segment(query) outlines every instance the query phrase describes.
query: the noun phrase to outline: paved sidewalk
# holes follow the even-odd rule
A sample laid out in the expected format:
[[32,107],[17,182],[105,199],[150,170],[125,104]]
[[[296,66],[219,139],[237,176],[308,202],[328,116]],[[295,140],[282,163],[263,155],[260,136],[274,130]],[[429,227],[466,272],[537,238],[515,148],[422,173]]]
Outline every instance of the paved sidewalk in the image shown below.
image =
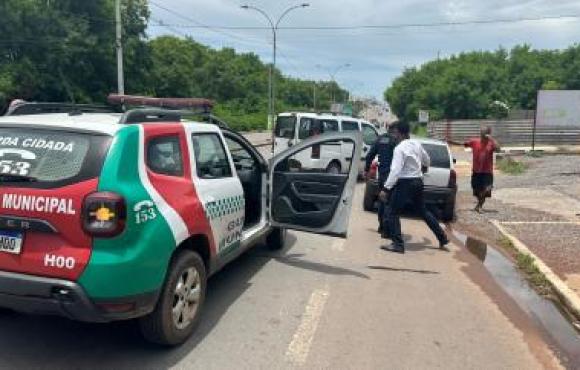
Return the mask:
[[252,132],[242,133],[244,137],[245,137],[255,146],[263,146],[270,145],[272,142],[272,136],[271,132],[263,131],[265,132]]

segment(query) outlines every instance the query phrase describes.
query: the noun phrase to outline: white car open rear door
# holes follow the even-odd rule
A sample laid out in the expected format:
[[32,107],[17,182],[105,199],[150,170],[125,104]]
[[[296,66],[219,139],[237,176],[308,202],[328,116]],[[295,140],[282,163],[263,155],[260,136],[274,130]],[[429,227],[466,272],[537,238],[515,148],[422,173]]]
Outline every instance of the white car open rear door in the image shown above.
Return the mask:
[[[359,160],[361,156],[362,140],[360,133],[354,132],[325,134],[311,138],[277,155],[271,160],[269,194],[270,198],[269,213],[272,226],[346,238],[353,199],[355,186],[357,182]],[[327,169],[309,165],[314,161],[303,161],[305,156],[315,160],[320,157],[326,146],[335,146],[339,144],[352,148],[351,152],[346,154],[343,162],[348,164],[347,168],[341,168],[340,173],[336,174],[327,173]]]

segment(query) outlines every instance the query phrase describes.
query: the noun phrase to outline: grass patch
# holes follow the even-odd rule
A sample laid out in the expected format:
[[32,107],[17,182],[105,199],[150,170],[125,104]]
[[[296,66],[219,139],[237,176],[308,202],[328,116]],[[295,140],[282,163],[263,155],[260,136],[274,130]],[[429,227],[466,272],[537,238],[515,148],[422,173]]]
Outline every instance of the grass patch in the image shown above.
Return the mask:
[[527,169],[527,165],[520,161],[515,160],[509,157],[505,157],[497,161],[497,166],[500,171],[510,175],[520,175],[524,173]]
[[505,236],[502,235],[498,241],[499,245],[504,249],[511,253],[513,255],[517,254],[517,250],[511,240]]
[[552,286],[543,273],[538,268],[533,257],[529,255],[519,252],[511,240],[505,236],[501,236],[498,240],[498,244],[512,256],[515,260],[518,270],[522,272],[529,283],[539,294],[545,297],[549,297],[553,296]]
[[543,273],[538,268],[533,257],[526,254],[519,253],[516,257],[516,262],[519,269],[524,272],[528,281],[537,289],[539,293],[545,296],[552,294],[552,288],[549,282]]
[[536,150],[532,151],[531,151],[526,154],[528,157],[535,158],[540,158],[544,157],[545,154],[544,151]]

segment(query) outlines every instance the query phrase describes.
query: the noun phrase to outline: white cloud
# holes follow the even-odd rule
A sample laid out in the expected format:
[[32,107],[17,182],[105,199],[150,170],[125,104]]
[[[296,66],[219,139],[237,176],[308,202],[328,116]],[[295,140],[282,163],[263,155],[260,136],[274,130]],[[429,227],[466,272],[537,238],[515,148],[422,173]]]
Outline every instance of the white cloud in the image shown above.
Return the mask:
[[[280,66],[285,74],[305,78],[328,79],[328,74],[315,66],[321,64],[330,68],[351,62],[352,67],[341,72],[336,80],[365,94],[380,97],[387,86],[407,66],[419,65],[437,57],[438,52],[442,57],[463,51],[476,50],[494,50],[500,46],[509,47],[521,43],[527,43],[537,48],[564,48],[580,39],[580,22],[576,19],[563,19],[500,24],[468,25],[427,28],[315,31],[279,30]],[[505,19],[568,15],[580,15],[580,0],[408,0],[404,1],[384,0],[310,0],[311,7],[290,13],[281,26],[346,26],[446,22],[460,22],[487,19]],[[159,4],[208,25],[245,26],[265,26],[267,21],[257,13],[239,9],[244,0],[154,0]],[[271,62],[271,32],[266,30],[218,31],[178,28],[199,41],[214,47],[233,47],[241,51],[255,52],[266,62]],[[255,0],[250,2],[277,17],[288,7],[300,2],[286,0],[278,1]],[[153,17],[169,24],[188,24],[192,23],[151,5]],[[150,27],[151,36],[172,32],[159,27]]]

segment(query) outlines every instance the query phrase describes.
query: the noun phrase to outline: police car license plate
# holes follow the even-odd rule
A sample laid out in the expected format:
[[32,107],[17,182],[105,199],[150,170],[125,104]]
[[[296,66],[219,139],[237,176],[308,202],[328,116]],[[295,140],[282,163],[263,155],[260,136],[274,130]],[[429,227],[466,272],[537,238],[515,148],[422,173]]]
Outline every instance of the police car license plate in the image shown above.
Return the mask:
[[0,230],[0,252],[8,253],[13,254],[20,254],[21,252],[24,237],[24,233],[16,231]]

